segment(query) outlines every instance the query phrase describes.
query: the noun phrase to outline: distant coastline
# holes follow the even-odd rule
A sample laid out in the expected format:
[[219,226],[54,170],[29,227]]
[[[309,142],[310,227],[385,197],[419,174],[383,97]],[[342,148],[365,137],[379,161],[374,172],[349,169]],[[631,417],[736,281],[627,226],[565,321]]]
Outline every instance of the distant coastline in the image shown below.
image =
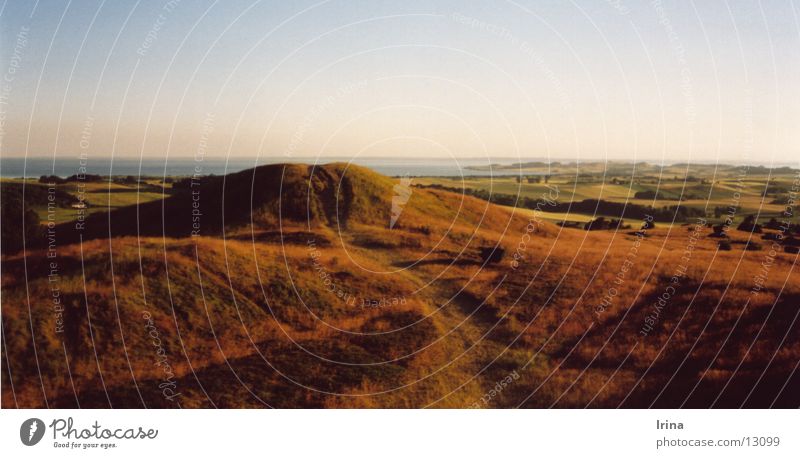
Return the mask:
[[[348,162],[367,167],[387,176],[479,176],[492,175],[507,176],[522,173],[529,175],[548,174],[548,167],[576,168],[576,162],[571,159],[530,158],[521,162],[519,158],[463,158],[456,161],[449,158],[421,158],[417,157],[397,158],[366,157],[362,158],[330,157],[319,158],[274,156],[256,159],[251,157],[214,158],[206,157],[201,161],[204,174],[222,175],[241,171],[261,165],[280,163],[311,163]],[[142,159],[126,157],[122,158],[98,157],[86,160],[86,173],[107,176],[111,175],[156,176],[192,176],[198,161],[191,157],[147,158]],[[75,174],[81,165],[77,157],[57,157],[54,162],[53,157],[0,157],[0,178],[37,178],[43,175],[53,175],[65,177]],[[800,164],[770,163],[753,163],[747,165],[758,167],[800,169]],[[726,161],[715,164],[722,167],[738,167],[746,164],[734,161]],[[637,166],[659,167],[658,161],[644,160],[636,162]],[[632,161],[610,160],[606,163],[618,166],[632,165]],[[580,166],[598,165],[605,162],[598,160],[581,161]],[[713,161],[697,161],[690,165],[697,166],[715,165]],[[686,165],[686,161],[672,163],[664,163],[663,166],[677,167]]]

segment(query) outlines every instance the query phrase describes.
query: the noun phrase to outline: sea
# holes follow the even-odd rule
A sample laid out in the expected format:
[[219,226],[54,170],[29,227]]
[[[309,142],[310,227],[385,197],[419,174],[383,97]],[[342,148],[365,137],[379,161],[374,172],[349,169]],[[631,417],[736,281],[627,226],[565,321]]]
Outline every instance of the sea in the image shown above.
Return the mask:
[[[223,175],[249,169],[259,165],[286,163],[324,164],[334,162],[345,162],[367,167],[387,176],[400,177],[446,176],[450,177],[469,176],[511,176],[520,174],[519,170],[511,168],[486,168],[490,166],[518,164],[522,162],[549,162],[546,158],[493,157],[489,158],[424,158],[418,157],[402,158],[368,157],[361,158],[333,157],[318,158],[310,157],[267,157],[263,158],[241,157],[221,158],[205,156],[201,162],[189,157],[167,157],[129,158],[91,157],[81,160],[77,155],[73,157],[0,157],[0,178],[37,178],[43,175],[70,176],[78,173],[83,162],[86,169],[84,173],[106,176],[114,175],[129,176],[193,176],[198,169],[198,175]],[[797,168],[798,164],[773,164],[751,164],[775,167],[788,166]],[[534,175],[538,173],[524,171],[523,175]],[[699,164],[712,162],[694,161]],[[735,160],[727,162],[735,165]]]
[[[86,169],[84,173],[107,176],[113,175],[132,176],[191,176],[199,169],[199,175],[223,175],[248,169],[261,165],[281,163],[293,163],[322,164],[334,162],[346,162],[367,167],[387,176],[409,176],[413,177],[428,176],[505,176],[518,175],[518,171],[505,169],[501,170],[476,170],[469,167],[485,167],[490,165],[520,163],[519,158],[464,158],[459,160],[435,158],[350,158],[336,157],[314,158],[298,158],[276,157],[258,159],[241,157],[227,159],[206,157],[201,161],[186,157],[172,158],[99,158],[90,157],[83,160]],[[56,158],[32,157],[27,158],[11,157],[0,158],[0,176],[5,178],[38,177],[45,175],[53,175],[64,177],[77,174],[83,163],[77,156]],[[524,175],[532,175],[527,171]]]

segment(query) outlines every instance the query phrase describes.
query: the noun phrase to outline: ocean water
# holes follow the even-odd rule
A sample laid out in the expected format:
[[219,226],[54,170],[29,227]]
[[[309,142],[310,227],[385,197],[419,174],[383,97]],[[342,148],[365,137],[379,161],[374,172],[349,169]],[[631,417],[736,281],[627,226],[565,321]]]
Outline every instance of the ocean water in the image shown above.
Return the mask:
[[[459,159],[457,164],[453,159],[397,158],[359,158],[354,160],[334,157],[321,159],[311,158],[260,158],[257,163],[254,158],[206,158],[199,162],[191,158],[147,158],[142,160],[127,158],[91,158],[85,159],[86,173],[99,175],[168,176],[186,176],[193,175],[197,166],[201,169],[200,175],[222,175],[252,168],[258,165],[292,162],[297,163],[310,163],[349,162],[370,168],[382,174],[390,176],[461,176],[490,175],[488,171],[468,169],[472,166],[486,166],[492,164],[508,164],[520,162],[519,158],[500,158],[485,159],[475,158]],[[65,177],[78,173],[81,164],[78,157],[70,158],[59,157],[54,160],[50,158],[35,157],[31,158],[0,158],[0,177],[38,177],[44,175],[53,175]],[[517,175],[514,170],[493,170],[492,175]]]
[[[166,176],[189,176],[194,174],[196,165],[201,167],[201,175],[222,175],[248,169],[260,165],[291,162],[296,163],[321,164],[333,162],[349,162],[370,168],[382,174],[390,176],[485,176],[491,174],[497,176],[512,176],[520,173],[515,169],[474,170],[469,167],[484,167],[495,164],[506,165],[532,161],[547,162],[545,158],[462,158],[457,161],[447,158],[384,158],[370,157],[353,159],[344,157],[302,158],[271,157],[258,159],[241,157],[235,157],[227,159],[206,157],[203,161],[198,162],[191,158],[182,157],[172,158],[149,158],[141,159],[125,158],[111,159],[107,157],[96,158],[91,157],[85,161],[86,173],[99,175]],[[76,174],[81,164],[79,158],[75,157],[57,157],[54,162],[53,158],[35,157],[24,158],[14,157],[0,157],[0,177],[14,178],[23,176],[37,178],[43,175],[54,175],[64,177]],[[798,164],[774,164],[754,164],[774,167],[787,166],[798,168]],[[710,161],[694,161],[698,164],[710,164]],[[534,175],[530,172],[523,172],[524,175]],[[561,162],[571,162],[567,159]]]

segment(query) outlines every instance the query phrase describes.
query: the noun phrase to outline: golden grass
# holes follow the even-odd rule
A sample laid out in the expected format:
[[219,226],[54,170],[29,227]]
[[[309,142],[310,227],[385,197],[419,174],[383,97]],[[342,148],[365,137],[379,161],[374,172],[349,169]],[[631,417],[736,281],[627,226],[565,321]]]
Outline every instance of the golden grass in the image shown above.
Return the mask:
[[[49,260],[44,249],[3,257],[4,372],[13,374],[14,393],[6,383],[2,394],[5,405],[27,407],[75,405],[76,395],[83,407],[109,407],[101,384],[105,383],[113,407],[175,407],[158,386],[166,378],[159,357],[168,361],[184,407],[257,407],[266,404],[283,407],[510,407],[659,406],[708,406],[729,381],[718,405],[739,406],[762,371],[766,376],[746,405],[766,405],[800,356],[798,323],[792,321],[800,309],[800,283],[793,254],[777,253],[757,295],[754,280],[770,251],[745,251],[739,243],[730,252],[718,252],[707,227],[697,240],[689,262],[681,259],[692,240],[687,226],[661,226],[649,231],[633,258],[626,258],[637,238],[626,231],[587,232],[560,228],[543,220],[529,227],[529,215],[443,191],[416,189],[395,230],[387,225],[393,180],[370,178],[370,172],[358,171],[354,180],[363,197],[349,205],[360,213],[344,228],[322,223],[310,231],[304,223],[287,221],[280,238],[269,224],[229,228],[222,237],[171,238],[122,236],[57,247],[58,281],[48,282]],[[639,333],[653,305],[682,264],[686,272],[646,337]],[[483,266],[478,250],[499,243],[507,255],[498,263]],[[64,332],[57,332],[52,298],[55,283],[64,307]],[[519,376],[510,386],[484,402],[488,391],[513,371]],[[602,313],[594,313],[612,285],[616,292]],[[732,230],[733,242],[745,241],[748,234]],[[153,346],[152,329],[157,330],[160,346]],[[779,405],[790,405],[793,398],[784,396]],[[152,328],[146,328],[145,313],[152,318]]]

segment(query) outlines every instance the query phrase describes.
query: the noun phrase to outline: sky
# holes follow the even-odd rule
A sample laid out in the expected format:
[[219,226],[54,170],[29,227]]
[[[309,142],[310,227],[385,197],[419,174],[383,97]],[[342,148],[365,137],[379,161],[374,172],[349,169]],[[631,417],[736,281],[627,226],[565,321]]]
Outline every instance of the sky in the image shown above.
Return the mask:
[[624,1],[417,1],[246,1],[228,0],[52,1],[3,1],[0,16],[0,120],[2,157],[280,157],[509,157],[569,160],[622,159],[677,161],[745,161],[797,163],[800,151],[800,3],[790,1]]

